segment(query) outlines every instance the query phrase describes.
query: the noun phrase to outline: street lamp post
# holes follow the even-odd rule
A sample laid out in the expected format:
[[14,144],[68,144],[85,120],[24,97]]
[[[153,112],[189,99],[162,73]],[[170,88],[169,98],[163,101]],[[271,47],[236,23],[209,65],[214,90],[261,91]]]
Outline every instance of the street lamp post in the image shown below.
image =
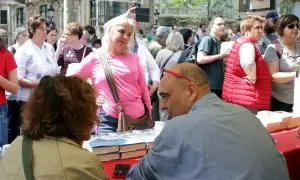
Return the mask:
[[156,9],[154,13],[154,18],[156,26],[157,26],[160,14],[157,9]]
[[50,8],[48,8],[47,12],[49,20],[48,25],[49,28],[54,28],[55,30],[56,26],[56,25],[54,21],[53,21],[55,9],[51,6],[53,5],[50,5]]

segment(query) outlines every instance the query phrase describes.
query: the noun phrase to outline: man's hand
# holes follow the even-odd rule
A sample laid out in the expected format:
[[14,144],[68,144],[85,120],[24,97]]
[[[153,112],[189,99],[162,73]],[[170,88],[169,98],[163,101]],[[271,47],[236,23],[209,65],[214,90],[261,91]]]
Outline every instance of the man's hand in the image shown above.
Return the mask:
[[222,53],[223,58],[229,57],[227,56],[230,54],[230,50],[229,48],[226,52]]

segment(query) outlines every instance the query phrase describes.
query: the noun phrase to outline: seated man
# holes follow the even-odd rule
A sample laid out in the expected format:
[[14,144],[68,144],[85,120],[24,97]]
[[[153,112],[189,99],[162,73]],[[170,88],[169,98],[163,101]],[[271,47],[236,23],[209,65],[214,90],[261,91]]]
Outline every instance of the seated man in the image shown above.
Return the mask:
[[197,179],[214,180],[218,179],[231,180],[242,180],[247,179],[254,180],[285,180],[289,179],[283,156],[278,152],[270,135],[260,122],[254,115],[244,108],[240,106],[227,103],[220,100],[215,94],[211,93],[207,78],[204,72],[198,66],[191,64],[184,63],[177,65],[169,71],[165,69],[165,74],[161,81],[159,88],[161,99],[161,108],[166,108],[173,119],[168,121],[161,133],[155,140],[153,147],[145,157],[136,165],[131,169],[127,176],[128,179],[147,179],[151,180],[162,179],[179,179],[192,180]]

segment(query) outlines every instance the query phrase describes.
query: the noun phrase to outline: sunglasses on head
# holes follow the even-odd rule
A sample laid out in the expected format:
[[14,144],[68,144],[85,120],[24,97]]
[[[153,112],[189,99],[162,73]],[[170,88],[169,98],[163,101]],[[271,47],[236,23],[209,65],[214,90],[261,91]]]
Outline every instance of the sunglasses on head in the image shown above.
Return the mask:
[[187,80],[189,82],[193,82],[191,79],[185,76],[180,74],[173,71],[168,70],[164,69],[163,68],[163,72],[166,73],[167,73],[176,77],[179,78]]
[[296,29],[299,29],[299,24],[290,24],[286,26],[290,29],[294,29],[296,26]]

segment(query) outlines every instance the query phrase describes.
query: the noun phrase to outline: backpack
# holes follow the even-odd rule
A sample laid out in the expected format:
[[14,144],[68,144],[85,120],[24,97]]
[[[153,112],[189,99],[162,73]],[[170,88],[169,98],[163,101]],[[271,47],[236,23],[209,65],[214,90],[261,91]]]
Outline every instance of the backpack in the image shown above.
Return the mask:
[[[198,42],[192,45],[186,49],[182,51],[182,53],[178,61],[178,65],[180,63],[185,63],[185,62],[197,64],[197,59],[198,47],[201,42],[201,40],[198,41]],[[210,47],[212,47],[214,46],[214,41],[209,41],[211,42]],[[212,36],[208,35],[206,35],[210,37]],[[211,52],[207,53],[210,54],[210,53]],[[210,48],[212,49],[214,48]]]

